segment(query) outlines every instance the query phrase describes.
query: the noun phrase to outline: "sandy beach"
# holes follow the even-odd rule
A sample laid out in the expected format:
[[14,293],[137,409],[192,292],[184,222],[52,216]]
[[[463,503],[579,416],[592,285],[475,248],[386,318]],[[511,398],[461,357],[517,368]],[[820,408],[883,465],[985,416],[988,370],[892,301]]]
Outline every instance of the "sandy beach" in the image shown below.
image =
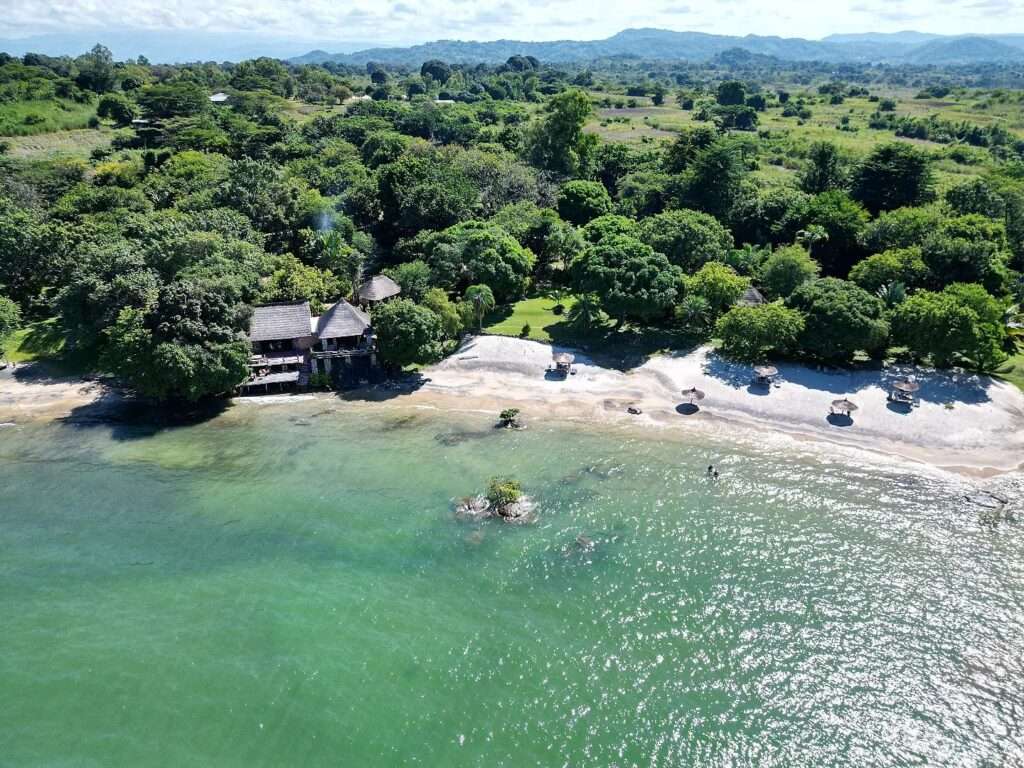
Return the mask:
[[61,419],[70,416],[75,409],[94,404],[102,398],[117,400],[117,393],[98,381],[75,378],[60,378],[49,375],[44,368],[35,364],[23,364],[15,368],[9,367],[0,372],[0,423],[20,423],[28,421]]
[[[598,366],[585,356],[576,353],[575,374],[563,379],[544,375],[552,360],[552,346],[494,335],[469,339],[456,354],[423,372],[427,383],[403,400],[445,408],[497,411],[504,407],[520,407],[526,418],[555,418],[594,421],[633,420],[656,428],[743,432],[746,438],[776,432],[893,455],[978,476],[1024,469],[1024,393],[1006,383],[969,373],[951,373],[901,366],[878,371],[844,371],[818,370],[795,364],[779,364],[778,384],[770,388],[751,386],[751,367],[726,361],[705,346],[689,353],[655,356],[642,365],[626,372]],[[887,403],[888,381],[913,374],[921,385],[918,408],[908,409]],[[850,422],[829,417],[831,401],[847,396],[859,406]],[[692,414],[680,390],[694,386],[707,394]],[[641,409],[640,416],[627,413],[629,405]]]
[[[725,360],[705,346],[691,352],[656,356],[628,372],[601,366],[575,351],[574,374],[563,379],[546,373],[554,351],[550,345],[500,336],[481,336],[468,339],[456,354],[424,370],[421,386],[405,391],[378,390],[345,394],[345,401],[384,401],[388,404],[496,414],[505,407],[520,407],[524,420],[555,419],[593,423],[629,423],[653,429],[708,431],[752,440],[777,435],[849,446],[981,477],[1024,469],[1024,394],[1013,386],[982,375],[893,366],[880,371],[819,370],[796,364],[779,364],[779,380],[770,388],[751,386],[751,368]],[[50,378],[26,366],[0,372],[0,424],[66,418],[79,408],[101,401],[116,409],[119,394],[99,382]],[[910,410],[887,403],[887,383],[909,374],[915,375],[921,386],[918,406]],[[831,401],[847,396],[859,406],[849,421],[829,417]],[[245,399],[236,402],[285,404],[308,395]],[[680,390],[694,386],[707,395],[691,409]],[[641,415],[627,413],[629,407],[640,409]]]

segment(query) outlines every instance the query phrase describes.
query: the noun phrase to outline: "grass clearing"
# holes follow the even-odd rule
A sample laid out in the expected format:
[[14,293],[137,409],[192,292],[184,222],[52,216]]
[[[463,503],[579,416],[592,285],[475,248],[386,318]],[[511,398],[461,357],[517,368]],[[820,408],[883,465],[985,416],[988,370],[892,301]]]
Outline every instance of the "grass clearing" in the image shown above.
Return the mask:
[[0,136],[27,136],[67,130],[87,128],[90,119],[96,115],[96,105],[89,103],[80,103],[61,99],[20,101],[0,104]]
[[46,159],[61,156],[88,159],[94,150],[108,147],[115,136],[124,132],[104,126],[97,129],[76,129],[4,139],[9,145],[7,156],[15,159],[24,160]]
[[1011,357],[1009,361],[997,371],[996,376],[1016,386],[1024,392],[1024,351],[1019,350],[1017,354]]
[[[490,334],[526,338],[547,343],[552,340],[551,331],[554,326],[564,323],[568,312],[576,302],[574,297],[555,298],[547,296],[524,299],[511,305],[499,306],[486,317],[484,331]],[[561,315],[555,313],[554,308],[560,304],[565,308]],[[524,336],[521,331],[527,323],[530,327],[529,334]]]

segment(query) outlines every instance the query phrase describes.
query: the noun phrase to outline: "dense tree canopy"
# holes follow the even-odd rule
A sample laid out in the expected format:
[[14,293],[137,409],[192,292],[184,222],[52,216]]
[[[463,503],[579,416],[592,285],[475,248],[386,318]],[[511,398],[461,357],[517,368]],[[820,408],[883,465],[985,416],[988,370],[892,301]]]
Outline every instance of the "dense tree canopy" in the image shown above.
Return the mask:
[[835,278],[822,278],[800,284],[786,301],[788,306],[801,312],[805,319],[805,327],[799,338],[800,347],[815,357],[832,362],[846,362],[858,351],[875,352],[884,345],[888,337],[888,324],[884,318],[882,302],[855,284]]
[[627,319],[650,320],[666,313],[677,298],[680,272],[666,257],[640,241],[625,235],[612,235],[589,247],[572,265],[574,285],[580,292],[597,294],[605,312],[621,321]]

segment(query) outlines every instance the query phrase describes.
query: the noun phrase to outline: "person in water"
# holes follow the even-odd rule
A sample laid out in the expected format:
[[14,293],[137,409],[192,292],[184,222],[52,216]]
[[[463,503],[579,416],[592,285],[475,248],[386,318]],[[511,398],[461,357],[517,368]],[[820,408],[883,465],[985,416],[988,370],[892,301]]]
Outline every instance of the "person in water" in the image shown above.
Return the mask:
[[719,473],[716,469],[713,472],[713,479],[716,481],[720,480],[719,479]]
[[707,469],[707,474],[710,478],[714,473],[714,469],[713,465],[709,465]]

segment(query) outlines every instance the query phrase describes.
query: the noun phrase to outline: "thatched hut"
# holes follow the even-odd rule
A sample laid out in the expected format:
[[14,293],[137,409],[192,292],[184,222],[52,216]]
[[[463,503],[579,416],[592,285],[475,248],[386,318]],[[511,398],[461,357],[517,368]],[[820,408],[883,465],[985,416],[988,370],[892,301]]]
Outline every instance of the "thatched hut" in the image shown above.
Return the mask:
[[834,415],[841,415],[848,416],[858,410],[858,406],[848,399],[844,398],[832,401],[830,412]]
[[894,381],[891,385],[888,395],[888,399],[890,402],[912,406],[915,402],[915,393],[920,389],[920,385],[916,380],[911,377]]
[[574,361],[574,356],[567,352],[560,352],[553,355],[554,370],[555,372],[564,376],[567,375],[571,372],[571,367]]
[[773,383],[774,379],[779,373],[776,367],[768,365],[760,365],[754,367],[754,383],[763,386],[769,386]]
[[360,303],[372,305],[393,298],[401,293],[401,288],[396,282],[386,275],[376,275],[366,282],[359,288],[358,297]]

